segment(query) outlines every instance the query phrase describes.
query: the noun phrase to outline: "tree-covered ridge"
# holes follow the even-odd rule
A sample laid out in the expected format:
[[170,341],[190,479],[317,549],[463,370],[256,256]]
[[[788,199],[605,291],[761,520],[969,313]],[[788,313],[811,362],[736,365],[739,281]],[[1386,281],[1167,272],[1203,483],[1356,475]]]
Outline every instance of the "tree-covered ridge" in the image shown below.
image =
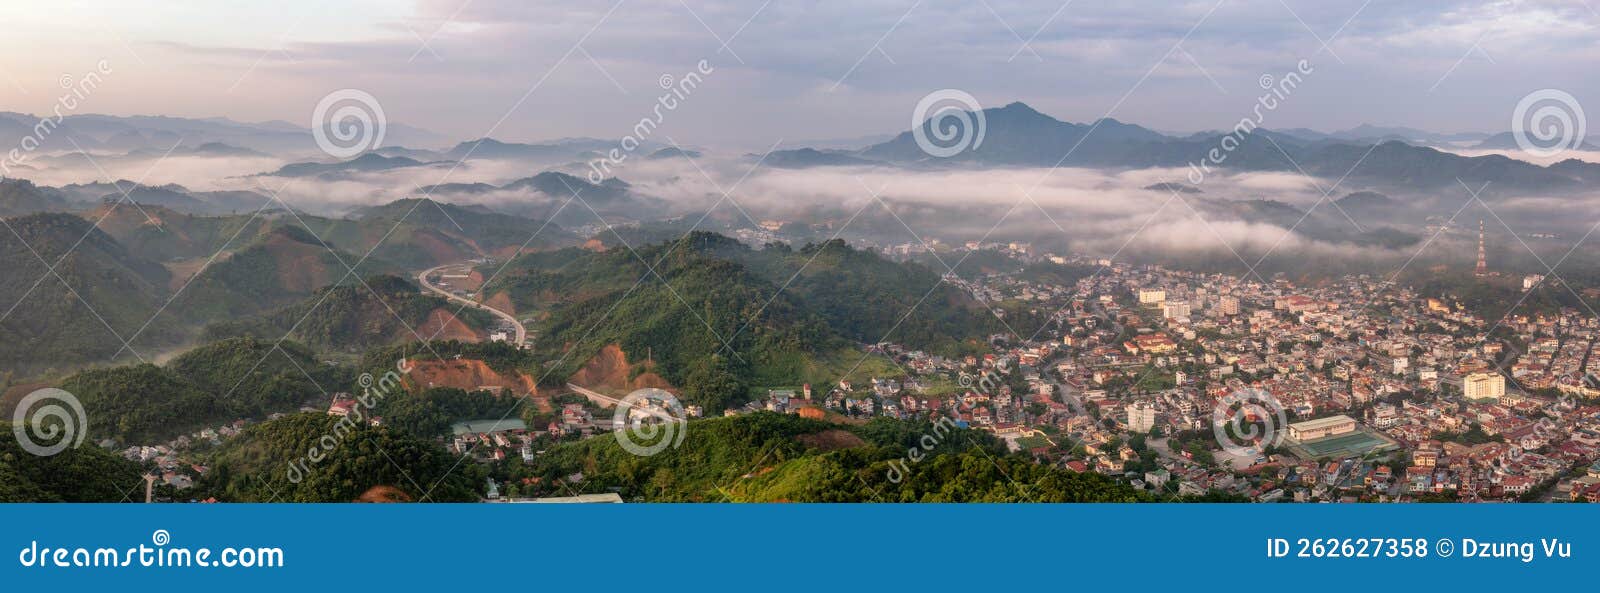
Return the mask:
[[274,227],[228,257],[212,263],[193,278],[174,304],[186,319],[208,321],[241,317],[293,304],[327,286],[355,282],[360,276],[349,274],[348,266],[357,266],[356,274],[367,274],[392,269],[389,264],[332,249],[315,235],[301,227],[285,225]]
[[175,359],[167,368],[146,364],[82,371],[63,380],[60,387],[77,396],[84,406],[89,423],[88,440],[94,442],[109,438],[123,444],[144,444],[162,442],[197,429],[245,418],[261,419],[274,412],[292,411],[304,403],[323,400],[327,392],[344,390],[350,381],[347,371],[323,365],[306,349],[288,341],[280,345],[248,339],[232,339],[197,348]]
[[246,214],[211,216],[182,212],[165,207],[147,204],[114,206],[106,203],[82,215],[131,251],[153,261],[164,262],[195,258],[204,261],[219,253],[242,249],[274,226],[286,226],[294,223],[293,218],[283,218],[269,214]]
[[[604,436],[554,447],[523,472],[554,494],[569,486],[589,491],[619,490],[625,498],[652,501],[940,502],[1041,502],[1142,501],[1144,497],[1129,487],[1100,475],[1072,473],[1007,454],[1003,446],[986,433],[924,423],[877,420],[864,426],[843,426],[786,415],[759,413],[735,417],[691,421],[685,428],[683,445],[643,458],[625,451],[612,436]],[[927,456],[918,461],[906,460],[910,447]],[[932,447],[921,449],[926,435],[939,435]],[[584,474],[579,484],[558,484],[578,473]]]
[[119,338],[137,336],[134,346],[141,348],[176,341],[180,330],[167,318],[147,323],[163,303],[169,274],[161,265],[133,254],[90,223],[72,214],[33,214],[4,221],[9,230],[0,231],[0,268],[8,278],[0,284],[0,315],[0,366],[26,376],[65,366],[108,361],[116,354],[130,355]]
[[285,336],[313,347],[349,353],[359,353],[374,346],[433,339],[436,328],[428,327],[430,319],[438,310],[443,312],[442,318],[459,320],[465,329],[483,335],[494,322],[493,316],[478,309],[453,304],[440,297],[422,294],[415,284],[406,279],[390,275],[378,275],[366,279],[364,284],[349,284],[326,287],[297,303],[248,319],[220,322],[208,325],[203,335],[209,340],[238,336],[251,336],[262,339],[275,339]]
[[[457,464],[457,459],[436,442],[386,428],[317,413],[292,415],[248,427],[237,437],[227,441],[207,459],[211,469],[196,487],[202,493],[229,502],[352,502],[375,488],[402,493],[402,500],[441,502],[472,502],[480,499],[479,488],[484,481],[482,468],[470,463]],[[320,451],[320,461],[307,461],[307,454],[314,450]]]
[[519,249],[535,251],[578,243],[578,237],[553,223],[499,213],[480,206],[464,206],[423,198],[407,198],[363,210],[354,218],[341,219],[309,217],[305,224],[340,249],[357,253],[372,253],[371,257],[411,269],[419,269],[486,256],[512,257]]
[[[635,253],[621,248],[601,253],[575,250],[533,256],[522,265],[569,256],[569,262],[550,269],[531,268],[516,276],[514,291],[555,296],[545,319],[536,329],[535,348],[544,359],[561,362],[550,371],[550,382],[562,382],[608,344],[618,344],[633,363],[650,359],[655,372],[672,384],[685,386],[688,401],[715,411],[743,400],[745,389],[757,372],[787,371],[789,376],[812,354],[844,344],[821,319],[802,310],[771,283],[755,275],[740,262],[714,256],[717,244],[706,241],[680,247],[673,244],[647,246]],[[641,259],[654,265],[655,273],[650,273]],[[700,238],[721,240],[719,236],[705,235]]]
[[67,209],[69,205],[59,191],[49,188],[42,188],[27,180],[17,179],[0,179],[0,217],[10,217],[21,216],[43,212],[60,211]]
[[694,232],[674,242],[600,252],[573,249],[522,256],[484,291],[491,296],[508,295],[523,316],[540,317],[535,345],[545,359],[563,363],[550,373],[559,383],[607,344],[618,344],[633,362],[650,357],[655,371],[672,384],[684,386],[686,399],[713,411],[741,402],[750,384],[800,384],[819,355],[856,343],[888,340],[949,353],[975,347],[983,335],[998,328],[992,317],[957,289],[943,284],[939,276],[920,266],[898,264],[836,241],[794,250],[780,244],[756,250],[716,233]]
[[0,502],[123,502],[131,494],[142,494],[141,468],[136,464],[87,442],[77,448],[69,447],[54,455],[38,456],[23,450],[17,439],[11,438],[12,424],[0,420],[0,434],[7,435],[0,439]]
[[1005,329],[983,306],[958,288],[942,282],[941,275],[919,264],[902,264],[887,260],[869,251],[852,248],[843,240],[835,239],[819,244],[809,244],[796,251],[782,245],[739,253],[752,269],[759,270],[762,276],[781,285],[793,278],[786,290],[807,309],[824,318],[829,326],[858,342],[890,341],[921,349],[951,354],[971,350],[973,341]]
[[469,391],[453,388],[433,388],[409,392],[394,393],[383,398],[373,412],[383,418],[383,424],[391,429],[424,438],[437,438],[450,435],[452,425],[459,422],[484,419],[517,418],[524,399],[510,396],[496,395],[486,391]]
[[[940,275],[922,265],[896,263],[837,239],[818,244],[809,244],[797,250],[780,243],[758,250],[719,234],[695,230],[677,240],[635,247],[638,255],[623,247],[598,253],[575,249],[519,256],[484,292],[489,295],[507,293],[520,312],[545,310],[575,304],[628,289],[649,271],[639,259],[652,263],[663,276],[685,265],[732,264],[733,280],[749,281],[766,290],[763,301],[784,287],[779,297],[787,306],[815,316],[836,331],[857,342],[874,342],[885,339],[924,349],[950,351],[961,350],[963,341],[975,339],[1003,327],[978,303],[957,288],[941,282]],[[651,275],[640,286],[654,282]]]

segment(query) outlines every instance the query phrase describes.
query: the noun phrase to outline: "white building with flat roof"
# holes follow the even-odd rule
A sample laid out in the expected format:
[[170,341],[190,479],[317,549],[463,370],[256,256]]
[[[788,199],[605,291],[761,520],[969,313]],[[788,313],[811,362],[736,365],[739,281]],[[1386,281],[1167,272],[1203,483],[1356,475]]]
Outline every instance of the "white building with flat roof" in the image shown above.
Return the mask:
[[1342,415],[1328,417],[1290,424],[1288,428],[1290,437],[1298,441],[1304,441],[1353,432],[1357,427],[1356,421],[1352,418]]
[[1127,407],[1127,422],[1130,432],[1137,433],[1147,433],[1155,426],[1156,418],[1156,411],[1154,406],[1146,403],[1136,403]]
[[1506,390],[1505,377],[1497,373],[1486,372],[1469,374],[1463,380],[1463,395],[1466,399],[1474,401],[1497,401],[1504,397]]

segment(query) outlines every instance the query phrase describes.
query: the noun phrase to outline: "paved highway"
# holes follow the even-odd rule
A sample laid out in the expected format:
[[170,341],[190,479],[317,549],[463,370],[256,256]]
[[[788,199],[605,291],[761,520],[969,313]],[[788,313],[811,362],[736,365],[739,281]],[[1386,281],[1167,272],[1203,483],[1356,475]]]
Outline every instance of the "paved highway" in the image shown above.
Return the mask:
[[508,322],[514,326],[516,331],[515,344],[520,347],[526,343],[527,331],[524,325],[512,315],[479,302],[456,295],[443,288],[431,283],[428,277],[442,269],[463,266],[468,264],[447,264],[428,269],[418,274],[417,279],[424,289],[437,294],[449,300],[486,311]]

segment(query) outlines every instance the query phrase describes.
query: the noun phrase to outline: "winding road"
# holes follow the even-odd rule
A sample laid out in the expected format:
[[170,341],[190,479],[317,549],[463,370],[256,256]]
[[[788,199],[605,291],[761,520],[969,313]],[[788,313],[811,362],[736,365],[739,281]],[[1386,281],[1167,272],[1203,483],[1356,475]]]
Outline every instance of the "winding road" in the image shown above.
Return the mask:
[[440,265],[417,274],[417,278],[421,286],[426,290],[437,294],[449,300],[486,311],[513,325],[516,331],[515,344],[520,348],[526,343],[527,331],[525,326],[511,314],[489,306],[483,303],[456,295],[445,289],[434,284],[429,280],[429,276],[446,268],[465,267],[471,267],[466,263]]

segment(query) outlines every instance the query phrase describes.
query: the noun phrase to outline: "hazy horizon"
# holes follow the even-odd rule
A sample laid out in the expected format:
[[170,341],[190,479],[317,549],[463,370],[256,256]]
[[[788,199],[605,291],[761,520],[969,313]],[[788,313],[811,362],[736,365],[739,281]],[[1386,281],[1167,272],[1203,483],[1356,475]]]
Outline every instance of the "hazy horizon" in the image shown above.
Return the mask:
[[62,77],[80,77],[104,61],[112,72],[75,113],[226,118],[243,122],[282,121],[305,127],[319,98],[342,88],[362,89],[378,99],[391,122],[424,128],[457,141],[488,136],[510,141],[617,137],[652,108],[662,77],[682,77],[704,59],[715,72],[659,129],[682,144],[748,149],[767,145],[901,132],[918,98],[941,88],[960,88],[989,108],[1019,100],[1064,121],[1087,122],[1107,116],[1158,130],[1188,132],[1230,128],[1261,91],[1261,76],[1280,76],[1306,59],[1317,71],[1263,127],[1341,130],[1364,124],[1411,127],[1441,133],[1506,131],[1519,97],[1554,85],[1583,100],[1600,92],[1600,83],[1569,73],[1594,70],[1600,15],[1584,2],[1455,2],[1428,6],[1343,3],[1201,1],[1163,9],[1018,2],[869,2],[842,9],[762,1],[685,3],[674,0],[595,3],[443,0],[406,4],[359,2],[333,7],[293,0],[266,9],[228,6],[162,7],[157,3],[0,6],[0,16],[21,30],[0,42],[0,107],[18,112],[50,113]]

